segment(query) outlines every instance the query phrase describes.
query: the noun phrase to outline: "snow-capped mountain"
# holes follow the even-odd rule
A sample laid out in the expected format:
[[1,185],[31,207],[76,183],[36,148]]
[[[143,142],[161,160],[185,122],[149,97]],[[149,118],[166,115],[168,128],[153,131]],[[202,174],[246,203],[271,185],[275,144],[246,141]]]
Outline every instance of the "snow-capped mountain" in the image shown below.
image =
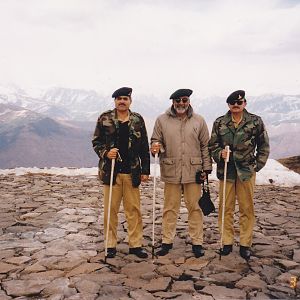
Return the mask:
[[[48,116],[54,118],[82,121],[94,121],[100,112],[109,109],[113,106],[113,99],[108,95],[103,95],[91,90],[71,89],[55,87],[50,89],[29,94],[25,90],[14,87],[6,88],[0,87],[0,103],[10,103]],[[251,112],[261,115],[266,124],[276,125],[283,123],[300,122],[300,95],[267,94],[255,97],[247,96],[248,102],[247,109]],[[227,106],[224,98],[218,96],[203,99],[195,95],[191,99],[191,103],[195,111],[203,115],[209,123],[226,112]],[[165,111],[171,103],[169,99],[161,99],[154,96],[142,95],[134,95],[133,98],[132,108],[146,117],[151,117],[155,118],[161,113]]]
[[46,115],[52,118],[82,121],[94,120],[98,116],[99,112],[107,109],[111,103],[111,100],[98,94],[94,91],[89,91],[77,89],[53,88],[44,91],[34,92],[35,96],[33,96],[24,90],[13,87],[8,88],[0,88],[0,103],[8,104],[9,103]]
[[[74,89],[55,87],[45,90],[25,90],[14,86],[6,87],[0,87],[0,103],[7,104],[14,104],[55,120],[71,122],[79,128],[85,128],[92,132],[94,128],[97,118],[101,112],[110,109],[114,106],[113,100],[110,95],[103,95],[91,90]],[[299,155],[300,151],[300,139],[295,136],[299,136],[300,128],[300,95],[290,95],[268,94],[255,97],[247,96],[247,110],[262,117],[268,130],[271,142],[271,157],[278,158],[294,155]],[[132,110],[136,111],[142,114],[146,121],[149,136],[151,135],[154,123],[157,116],[165,111],[171,104],[171,100],[156,97],[152,95],[133,95]],[[197,95],[192,95],[191,99],[191,103],[195,111],[203,116],[207,122],[210,129],[214,120],[219,116],[223,115],[228,109],[225,98],[215,96],[207,98],[201,98]]]

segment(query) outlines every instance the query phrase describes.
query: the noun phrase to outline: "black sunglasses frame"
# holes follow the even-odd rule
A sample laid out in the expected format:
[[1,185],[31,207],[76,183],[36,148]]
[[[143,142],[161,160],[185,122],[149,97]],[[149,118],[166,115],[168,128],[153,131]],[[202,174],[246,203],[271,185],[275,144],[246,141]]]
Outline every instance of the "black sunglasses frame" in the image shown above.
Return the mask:
[[189,101],[189,98],[182,98],[184,99],[180,98],[178,99],[174,99],[174,101],[178,104],[181,102],[185,104],[186,103]]
[[244,100],[233,100],[235,101],[230,101],[229,104],[232,105],[239,104],[237,105],[241,105],[246,101]]

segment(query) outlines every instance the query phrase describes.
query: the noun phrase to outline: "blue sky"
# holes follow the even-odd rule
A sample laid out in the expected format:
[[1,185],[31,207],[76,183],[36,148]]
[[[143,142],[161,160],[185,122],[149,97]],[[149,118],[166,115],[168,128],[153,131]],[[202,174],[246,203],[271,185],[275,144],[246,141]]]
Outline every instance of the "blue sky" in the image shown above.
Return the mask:
[[169,95],[171,91],[181,87],[191,88],[200,95],[228,95],[232,90],[244,89],[251,95],[270,93],[300,94],[300,1],[255,0],[251,1],[169,1],[142,1],[42,0],[1,0],[0,5],[0,85],[13,83],[25,88],[60,86],[75,88],[93,89],[107,94],[121,86],[127,85],[133,87],[137,94]]

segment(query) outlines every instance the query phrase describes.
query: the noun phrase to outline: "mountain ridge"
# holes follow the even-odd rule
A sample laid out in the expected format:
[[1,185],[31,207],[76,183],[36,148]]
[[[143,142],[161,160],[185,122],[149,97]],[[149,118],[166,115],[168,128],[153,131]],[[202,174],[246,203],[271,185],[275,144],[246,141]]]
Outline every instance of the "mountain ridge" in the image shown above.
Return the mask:
[[[4,89],[0,85],[0,103],[3,107],[0,111],[0,146],[11,142],[22,134],[28,138],[38,134],[40,129],[40,142],[49,134],[53,134],[58,140],[62,138],[59,134],[59,130],[70,138],[74,132],[77,148],[80,143],[86,143],[88,148],[82,156],[86,156],[88,167],[92,163],[96,165],[97,158],[91,147],[91,139],[97,119],[100,113],[113,107],[114,103],[111,97],[100,94],[93,90],[73,89],[54,87],[46,90],[32,91],[27,92],[19,88]],[[300,95],[269,94],[253,97],[247,96],[247,110],[252,113],[260,115],[264,121],[270,137],[271,153],[270,158],[283,158],[300,154],[300,140],[295,138],[300,133]],[[151,95],[133,95],[132,110],[141,113],[145,120],[148,132],[148,136],[150,139],[155,120],[162,113],[172,104],[170,99],[163,100]],[[215,119],[227,112],[228,108],[226,102],[222,97],[216,96],[201,99],[195,95],[191,96],[191,104],[195,112],[201,114],[205,119],[210,130]],[[6,104],[6,110],[13,106],[15,111],[14,116],[5,113],[4,108]],[[67,147],[66,143],[59,141],[59,147]],[[27,131],[19,126],[26,123]],[[31,142],[37,147],[35,138]],[[68,158],[64,155],[67,164],[69,164]],[[50,143],[54,148],[55,140]],[[56,125],[58,131],[54,133]],[[74,167],[79,166],[75,163]]]

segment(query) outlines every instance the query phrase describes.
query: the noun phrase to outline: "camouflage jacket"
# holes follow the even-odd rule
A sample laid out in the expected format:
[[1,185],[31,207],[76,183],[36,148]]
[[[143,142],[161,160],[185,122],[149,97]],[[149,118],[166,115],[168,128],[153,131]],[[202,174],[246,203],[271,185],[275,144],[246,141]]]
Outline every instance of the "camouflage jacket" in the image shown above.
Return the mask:
[[243,119],[236,129],[232,120],[232,116],[229,110],[226,115],[217,118],[214,122],[210,141],[209,142],[209,148],[213,158],[217,164],[217,176],[220,180],[224,180],[224,160],[221,156],[221,150],[225,148],[225,146],[229,145],[231,150],[230,157],[227,167],[227,178],[229,181],[233,181],[238,177],[241,181],[249,180],[252,175],[253,174],[263,168],[267,161],[270,152],[268,135],[263,122],[259,116],[249,113],[244,108],[243,115]]
[[[141,181],[141,174],[148,175],[150,174],[150,159],[148,139],[145,124],[142,116],[137,113],[129,111],[129,136],[128,153],[130,161],[132,180],[133,187],[139,186]],[[104,112],[100,115],[97,122],[92,143],[95,151],[99,157],[99,176],[105,185],[110,183],[111,164],[111,160],[106,157],[108,151],[113,148],[118,148],[119,132],[119,123],[116,114],[116,109]],[[116,171],[114,171],[113,184],[115,184],[116,176]]]

